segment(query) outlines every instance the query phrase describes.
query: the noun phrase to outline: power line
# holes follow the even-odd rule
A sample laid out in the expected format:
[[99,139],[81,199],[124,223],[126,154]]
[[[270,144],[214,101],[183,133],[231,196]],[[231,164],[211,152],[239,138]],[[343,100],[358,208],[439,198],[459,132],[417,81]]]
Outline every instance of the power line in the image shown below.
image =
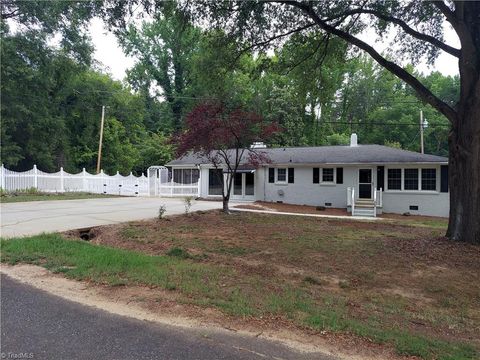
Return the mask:
[[[415,127],[418,126],[418,123],[394,122],[378,122],[374,121],[370,122],[362,122],[358,121],[354,122],[346,121],[319,121],[319,125],[328,124],[340,125],[344,125],[365,126],[375,126],[392,127],[411,126]],[[46,98],[37,96],[36,98],[32,96],[27,98],[18,96],[19,97],[15,97],[9,96],[9,98],[15,98],[24,100],[28,100],[29,103],[37,103],[41,101],[43,102]],[[449,124],[435,124],[429,123],[429,128],[449,128],[452,126]],[[156,109],[162,112],[167,112],[167,109]],[[72,100],[67,100],[65,103],[72,104]],[[5,104],[5,100],[3,99],[3,103]]]
[[[351,125],[364,125],[368,126],[372,125],[385,126],[418,126],[418,124],[416,123],[401,123],[371,122],[357,122],[337,121],[320,121],[319,124],[330,124]],[[427,126],[432,127],[448,127],[449,129],[450,125],[448,124],[430,124]]]

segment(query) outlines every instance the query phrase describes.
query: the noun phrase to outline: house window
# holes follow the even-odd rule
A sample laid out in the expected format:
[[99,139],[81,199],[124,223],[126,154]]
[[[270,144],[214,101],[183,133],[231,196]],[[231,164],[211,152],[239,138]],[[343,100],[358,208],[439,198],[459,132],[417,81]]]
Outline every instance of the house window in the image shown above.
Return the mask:
[[182,183],[182,170],[184,169],[173,169],[173,182],[178,184]]
[[285,168],[278,168],[277,171],[276,182],[283,183],[287,181],[287,169]]
[[436,191],[436,169],[434,168],[426,168],[421,170],[421,189],[424,190]]
[[209,169],[209,181],[208,194],[211,195],[222,195],[223,181],[223,170],[219,169]]
[[173,181],[178,184],[185,184],[185,185],[197,183],[199,178],[199,170],[197,169],[173,169]]
[[416,169],[405,169],[404,172],[404,190],[418,190],[418,185],[419,173],[418,169],[414,168]]
[[388,179],[387,183],[389,191],[390,190],[401,190],[401,169],[388,169]]
[[334,182],[334,169],[332,168],[323,168],[322,171],[322,182]]
[[191,184],[192,182],[191,169],[183,169],[183,179],[182,183],[185,184]]
[[192,180],[192,184],[194,184],[195,182],[195,184],[199,182],[200,174],[199,169],[192,169],[191,172],[192,170],[192,174],[191,176]]

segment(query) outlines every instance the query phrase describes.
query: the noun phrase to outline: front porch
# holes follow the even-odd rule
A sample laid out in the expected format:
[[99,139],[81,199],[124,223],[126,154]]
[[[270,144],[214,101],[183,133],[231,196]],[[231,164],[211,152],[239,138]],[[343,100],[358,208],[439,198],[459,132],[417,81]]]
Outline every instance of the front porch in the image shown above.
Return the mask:
[[383,191],[381,188],[378,190],[370,183],[371,188],[368,192],[364,189],[359,191],[355,191],[355,187],[347,187],[347,212],[354,216],[358,216],[375,217],[383,213]]
[[177,197],[184,197],[188,196],[195,197],[200,197],[200,187],[201,181],[200,176],[200,172],[198,168],[168,168],[164,166],[152,166],[147,170],[149,189],[149,195],[152,196]]

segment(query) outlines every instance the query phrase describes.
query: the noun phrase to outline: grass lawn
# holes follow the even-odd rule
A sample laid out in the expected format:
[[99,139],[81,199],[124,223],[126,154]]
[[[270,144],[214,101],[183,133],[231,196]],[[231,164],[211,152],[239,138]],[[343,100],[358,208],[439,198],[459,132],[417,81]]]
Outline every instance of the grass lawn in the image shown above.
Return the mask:
[[413,355],[428,359],[478,359],[480,346],[480,247],[450,242],[442,238],[446,225],[444,220],[407,218],[374,223],[262,214],[242,213],[227,215],[213,211],[163,219],[100,227],[91,230],[94,238],[90,243],[74,239],[75,232],[63,236],[55,234],[18,239],[2,240],[2,261],[9,263],[32,263],[41,265],[70,278],[108,285],[144,285],[172,291],[180,302],[205,307],[214,307],[233,317],[257,319],[270,323],[286,322],[302,328],[352,334],[382,344],[393,346],[398,354]]
[[32,192],[33,193],[25,192],[19,192],[17,193],[2,193],[0,200],[1,203],[7,203],[22,202],[35,201],[58,200],[90,199],[94,198],[115,197],[117,196],[113,195],[95,194],[90,193],[80,192],[50,193]]

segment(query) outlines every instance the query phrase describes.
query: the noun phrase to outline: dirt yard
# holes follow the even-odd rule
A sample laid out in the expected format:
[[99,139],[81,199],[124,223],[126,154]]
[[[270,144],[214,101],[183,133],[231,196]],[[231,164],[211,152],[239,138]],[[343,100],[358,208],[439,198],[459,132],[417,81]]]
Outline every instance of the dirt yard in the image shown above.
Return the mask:
[[[383,344],[394,348],[397,354],[414,355],[425,358],[472,358],[472,348],[480,349],[480,247],[451,242],[442,237],[445,231],[446,219],[418,217],[391,217],[390,221],[370,223],[340,220],[247,213],[224,214],[215,211],[163,219],[94,228],[90,233],[93,243],[150,254],[178,257],[195,264],[204,264],[216,269],[216,276],[199,279],[203,287],[193,295],[179,283],[169,287],[169,302],[215,309],[243,321],[259,322],[266,327],[298,327],[299,331],[318,331],[352,335],[364,341]],[[78,232],[69,232],[67,236],[78,238]],[[144,298],[145,303],[152,303],[153,299]]]

